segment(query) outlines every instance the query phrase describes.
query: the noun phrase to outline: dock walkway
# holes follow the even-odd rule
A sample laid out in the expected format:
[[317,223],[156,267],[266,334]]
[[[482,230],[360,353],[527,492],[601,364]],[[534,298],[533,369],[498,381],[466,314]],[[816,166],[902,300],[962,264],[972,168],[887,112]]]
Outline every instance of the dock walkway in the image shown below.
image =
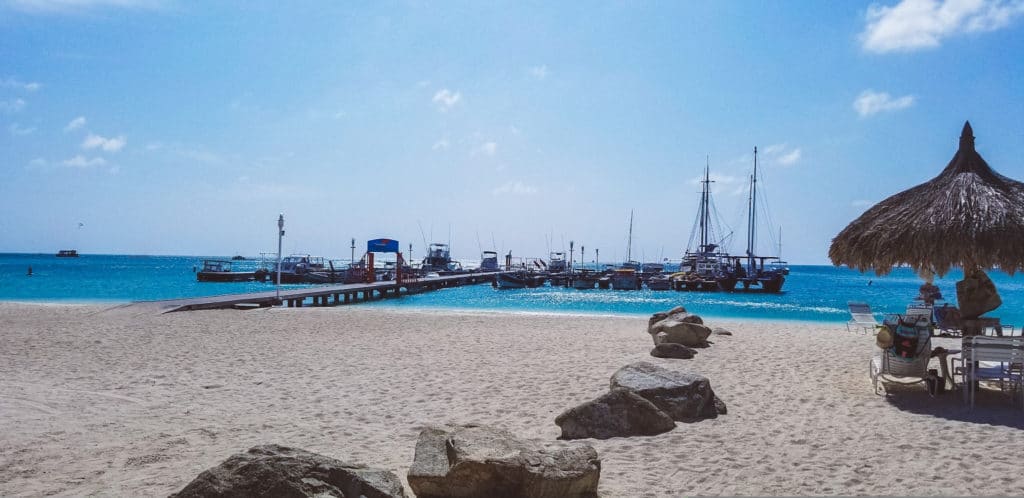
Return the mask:
[[146,303],[156,306],[163,312],[211,309],[243,309],[284,305],[291,307],[302,307],[308,302],[313,306],[333,306],[371,300],[377,298],[397,297],[404,294],[425,292],[442,288],[491,282],[502,272],[473,272],[460,274],[426,278],[404,279],[400,283],[393,280],[376,282],[317,286],[299,289],[281,290],[279,294],[274,290],[262,292],[224,295],[158,301]]

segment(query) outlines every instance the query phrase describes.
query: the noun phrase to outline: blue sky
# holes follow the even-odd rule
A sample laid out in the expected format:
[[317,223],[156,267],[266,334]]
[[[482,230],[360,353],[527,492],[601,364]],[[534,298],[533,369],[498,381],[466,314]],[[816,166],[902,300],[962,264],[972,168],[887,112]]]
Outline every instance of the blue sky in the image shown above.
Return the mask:
[[749,2],[288,2],[191,2],[148,0],[0,0],[0,163],[4,177],[0,201],[0,252],[50,252],[72,246],[86,253],[225,255],[276,250],[276,218],[283,211],[286,221],[285,251],[347,258],[350,238],[395,237],[421,258],[425,239],[452,243],[455,257],[475,258],[482,248],[538,257],[575,241],[609,262],[625,258],[630,210],[634,212],[633,259],[678,258],[687,245],[698,207],[701,170],[710,163],[715,201],[723,222],[733,229],[732,251],[745,247],[746,180],[758,145],[763,193],[774,228],[761,227],[760,252],[770,252],[782,228],[783,256],[793,263],[826,264],[830,239],[872,204],[935,176],[954,155],[964,119],[973,123],[979,151],[1002,175],[1024,179],[1024,1]]

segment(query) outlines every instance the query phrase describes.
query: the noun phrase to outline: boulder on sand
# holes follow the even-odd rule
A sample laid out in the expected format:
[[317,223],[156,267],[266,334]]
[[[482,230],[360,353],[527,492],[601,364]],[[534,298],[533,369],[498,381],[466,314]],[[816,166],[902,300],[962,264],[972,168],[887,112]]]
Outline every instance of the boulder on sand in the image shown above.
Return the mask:
[[680,344],[690,347],[708,347],[707,339],[711,334],[711,329],[703,324],[685,321],[671,316],[655,324],[652,328],[652,338],[655,344],[670,343]]
[[613,389],[608,393],[564,412],[555,418],[555,422],[562,430],[561,439],[573,439],[586,438],[607,439],[613,437],[624,437],[640,435],[656,435],[673,429],[675,424],[671,417],[648,400],[626,389]]
[[681,344],[667,342],[663,342],[656,345],[650,352],[651,356],[662,358],[687,359],[692,359],[697,352],[695,350]]
[[732,336],[733,334],[732,332],[726,329],[719,327],[717,327],[712,330],[712,333],[715,335]]
[[484,426],[466,425],[464,426],[429,428],[422,431],[416,444],[414,460],[407,475],[410,486],[418,498],[463,497],[533,497],[540,498],[596,496],[601,466],[596,450],[590,445],[578,445],[567,448],[549,450],[519,439],[505,431]]
[[694,421],[706,418],[714,418],[726,412],[725,402],[717,401],[709,380],[701,375],[672,371],[647,362],[638,362],[622,367],[612,375],[610,385],[611,389],[624,388],[648,400],[677,421]]
[[702,318],[697,315],[688,313],[684,307],[679,306],[667,312],[657,312],[650,317],[647,330],[651,335],[655,345],[663,343],[673,343],[680,344],[690,347],[708,347],[707,337],[711,334],[711,330],[703,324]]
[[404,490],[399,478],[391,472],[348,463],[299,449],[270,444],[250,448],[247,452],[233,455],[219,465],[203,472],[177,494],[171,494],[171,498],[212,497],[236,498],[251,497],[345,497],[390,498],[405,497]]

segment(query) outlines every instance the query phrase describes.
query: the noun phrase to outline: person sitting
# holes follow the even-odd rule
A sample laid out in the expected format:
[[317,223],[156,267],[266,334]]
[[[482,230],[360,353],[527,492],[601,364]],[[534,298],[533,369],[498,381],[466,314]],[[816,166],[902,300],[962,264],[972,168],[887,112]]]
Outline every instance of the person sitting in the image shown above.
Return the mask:
[[925,282],[919,289],[919,295],[917,299],[921,300],[928,305],[934,305],[935,301],[943,298],[938,286],[937,286],[930,282]]

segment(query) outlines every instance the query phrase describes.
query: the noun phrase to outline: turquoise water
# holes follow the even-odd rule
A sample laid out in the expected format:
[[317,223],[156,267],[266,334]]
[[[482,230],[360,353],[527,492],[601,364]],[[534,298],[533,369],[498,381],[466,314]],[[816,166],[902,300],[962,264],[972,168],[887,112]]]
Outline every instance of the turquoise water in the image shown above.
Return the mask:
[[[585,291],[547,287],[517,290],[497,290],[485,285],[461,287],[364,304],[359,306],[412,308],[631,315],[648,315],[680,304],[705,317],[842,322],[847,321],[846,301],[865,300],[878,312],[901,312],[916,294],[922,280],[908,269],[899,269],[884,277],[828,266],[792,266],[782,294],[709,293],[594,290]],[[274,285],[265,283],[201,283],[196,281],[193,268],[200,265],[203,257],[84,255],[78,258],[57,258],[49,254],[0,254],[0,273],[4,283],[0,288],[0,301],[103,303],[166,299],[271,290]],[[989,315],[999,316],[1005,324],[1024,325],[1024,277],[990,272],[1005,304]],[[955,305],[955,281],[962,277],[958,271],[935,281],[947,299]],[[255,268],[258,261],[235,262],[236,270]],[[33,267],[33,277],[26,276],[28,266]]]

